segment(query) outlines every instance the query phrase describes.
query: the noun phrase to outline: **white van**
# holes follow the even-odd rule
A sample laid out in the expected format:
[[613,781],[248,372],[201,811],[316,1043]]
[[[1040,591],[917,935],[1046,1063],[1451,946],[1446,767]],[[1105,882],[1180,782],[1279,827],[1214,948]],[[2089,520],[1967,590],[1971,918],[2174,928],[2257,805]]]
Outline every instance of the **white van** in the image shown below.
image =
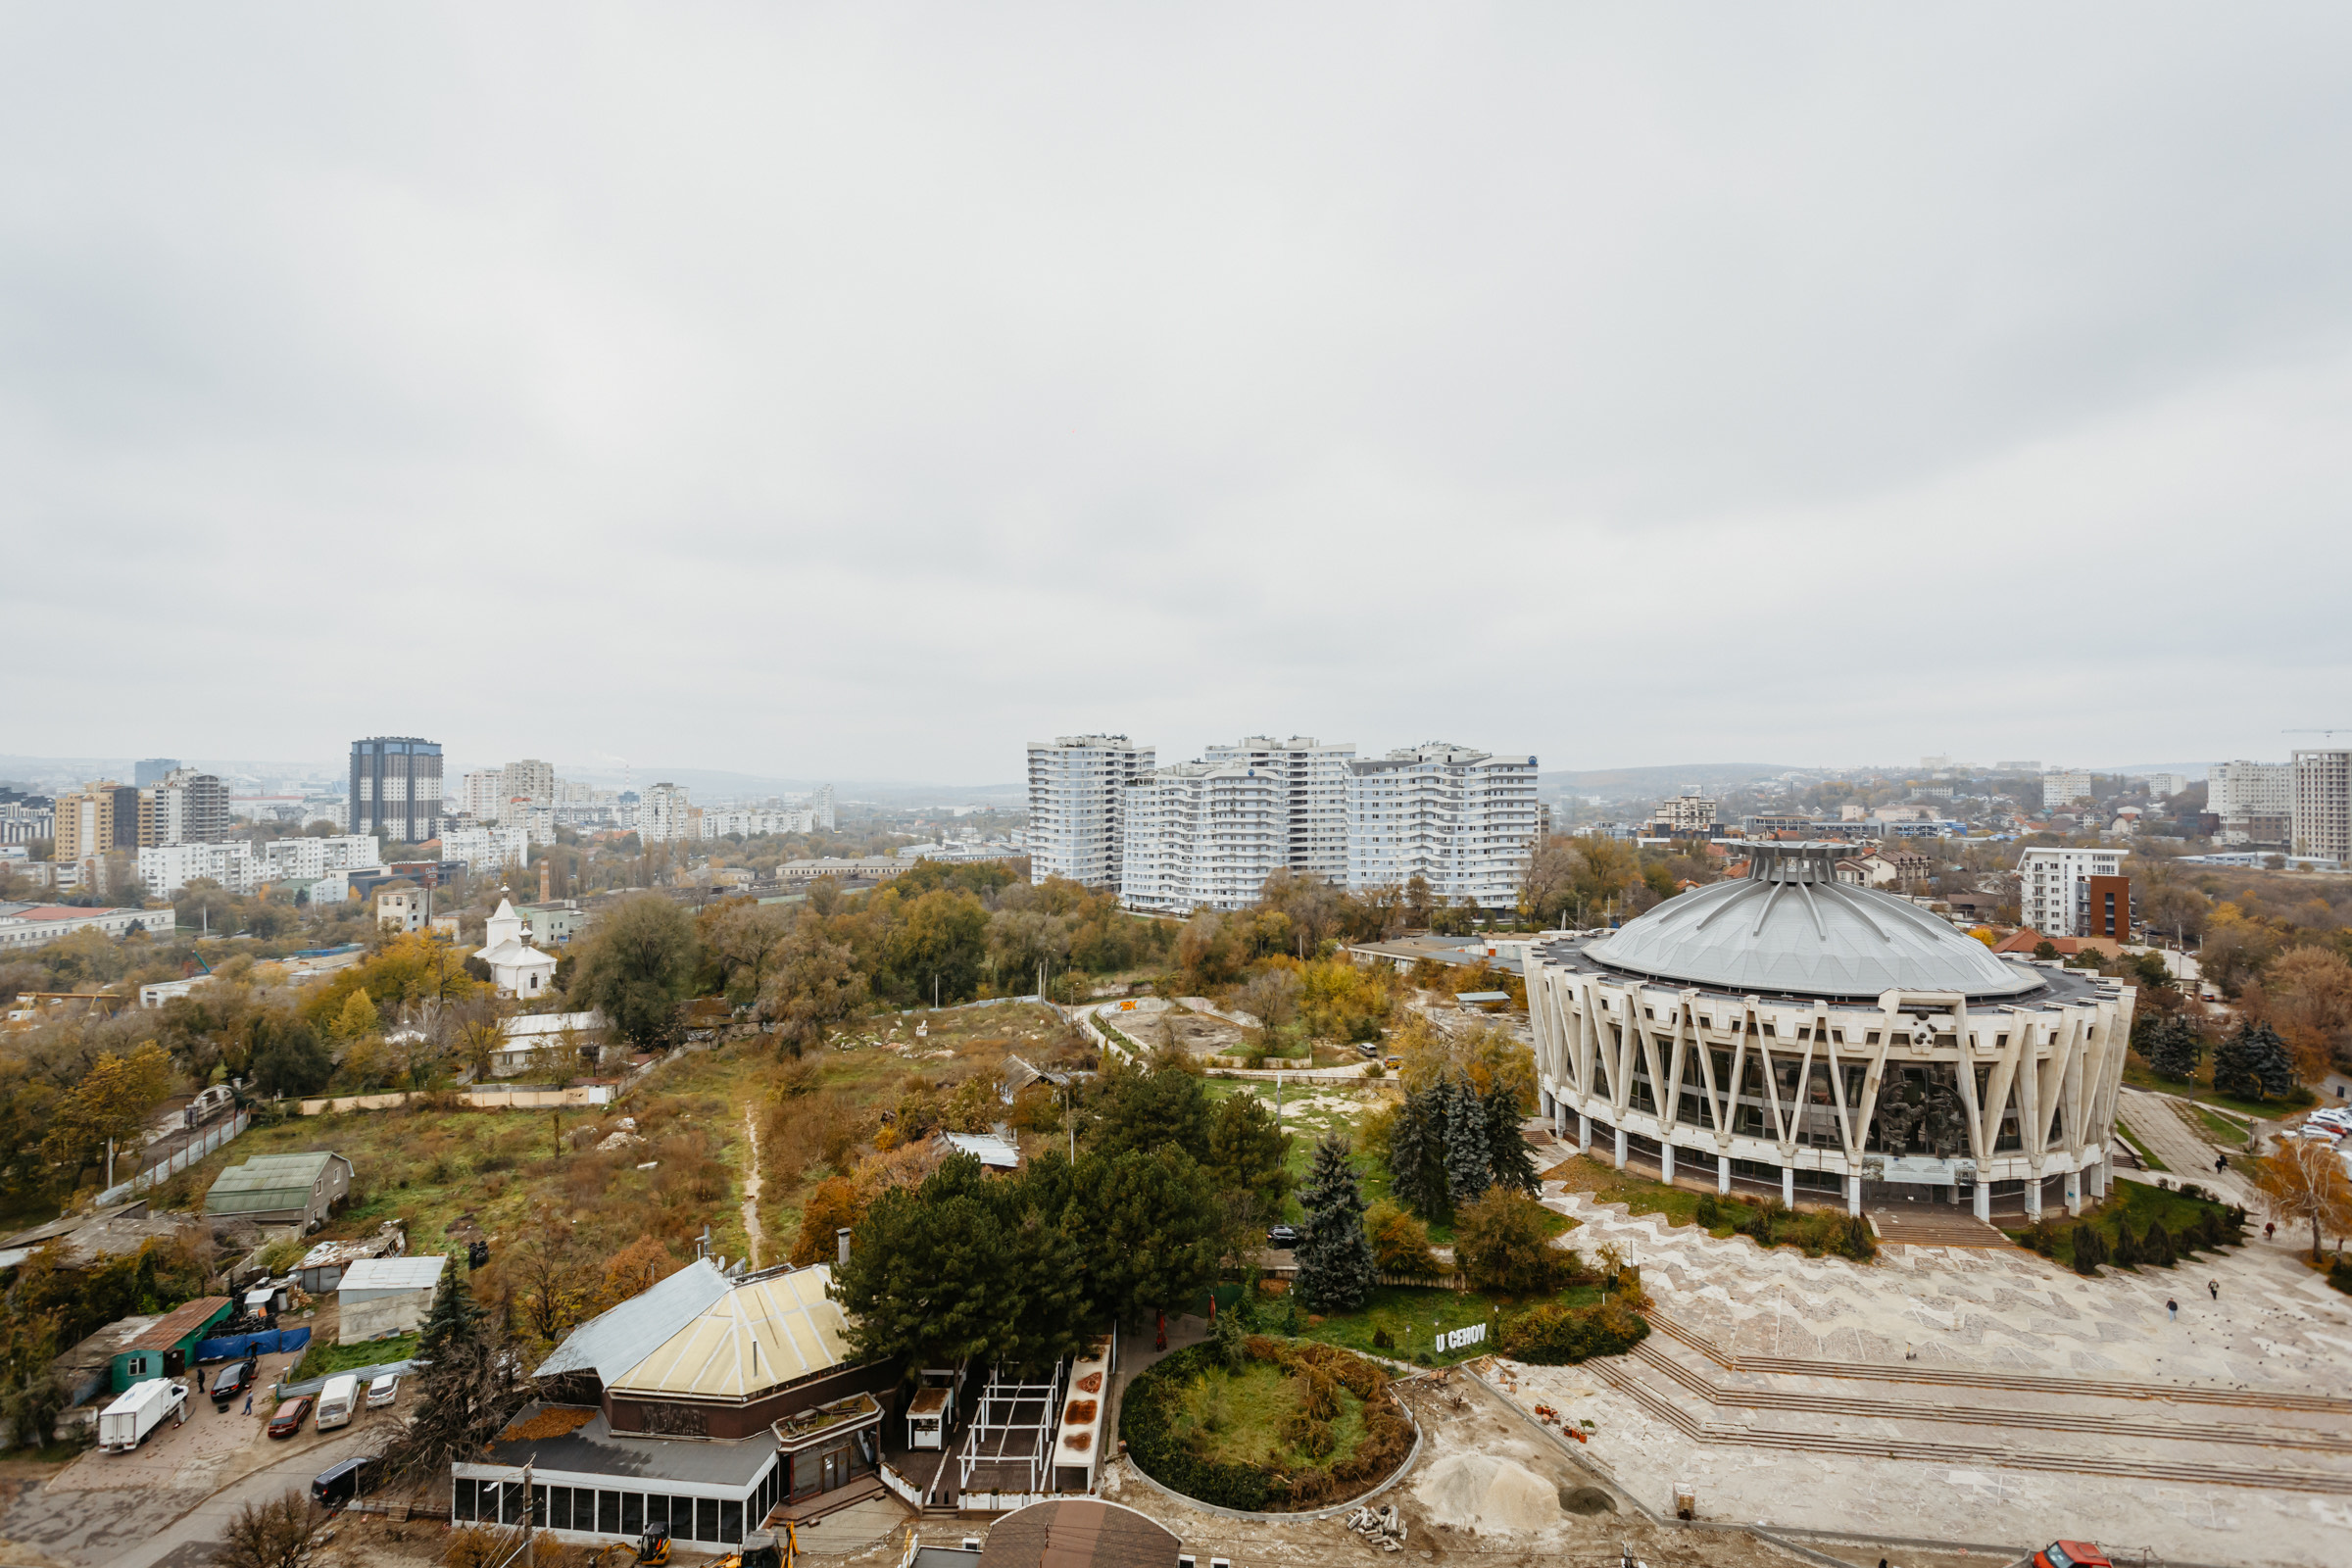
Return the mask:
[[341,1427],[349,1423],[360,1401],[360,1384],[356,1375],[345,1373],[329,1378],[320,1393],[315,1416],[315,1429],[321,1432]]

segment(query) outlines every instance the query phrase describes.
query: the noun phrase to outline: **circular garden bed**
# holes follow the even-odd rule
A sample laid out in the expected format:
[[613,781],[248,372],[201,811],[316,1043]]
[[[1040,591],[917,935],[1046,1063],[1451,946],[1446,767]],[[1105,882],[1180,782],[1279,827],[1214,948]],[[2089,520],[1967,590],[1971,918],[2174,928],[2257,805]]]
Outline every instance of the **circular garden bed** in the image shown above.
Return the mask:
[[1151,1478],[1173,1491],[1211,1505],[1253,1512],[1309,1510],[1341,1503],[1388,1480],[1411,1453],[1414,1432],[1382,1368],[1336,1346],[1250,1336],[1242,1342],[1239,1362],[1229,1364],[1213,1341],[1170,1354],[1138,1376],[1123,1396],[1119,1428],[1130,1457]]

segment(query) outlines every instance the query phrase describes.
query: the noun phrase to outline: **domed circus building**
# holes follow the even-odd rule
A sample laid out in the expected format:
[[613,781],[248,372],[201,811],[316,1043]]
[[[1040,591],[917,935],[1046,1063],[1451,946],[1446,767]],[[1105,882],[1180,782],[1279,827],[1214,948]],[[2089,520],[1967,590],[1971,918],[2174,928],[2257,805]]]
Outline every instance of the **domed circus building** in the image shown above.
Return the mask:
[[1585,1152],[1600,1140],[1621,1170],[1636,1159],[1670,1180],[1712,1175],[1718,1191],[1778,1192],[1784,1200],[1843,1199],[1852,1213],[1871,1200],[1910,1199],[1971,1204],[1978,1218],[2081,1204],[2106,1193],[2117,1095],[2130,1035],[2134,992],[2098,975],[2004,959],[1943,921],[1894,896],[1836,880],[1843,844],[1753,845],[1747,876],[1684,893],[1615,931],[1574,934],[1530,946],[1525,967],[1544,1113]]

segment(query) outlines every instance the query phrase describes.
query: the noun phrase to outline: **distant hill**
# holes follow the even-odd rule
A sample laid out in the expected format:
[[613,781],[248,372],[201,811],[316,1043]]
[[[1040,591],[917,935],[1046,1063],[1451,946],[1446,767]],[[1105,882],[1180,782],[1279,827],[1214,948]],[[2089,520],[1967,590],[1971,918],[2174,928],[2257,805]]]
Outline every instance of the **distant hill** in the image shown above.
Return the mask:
[[1544,771],[1539,773],[1539,793],[1597,794],[1608,797],[1668,796],[1693,784],[1703,790],[1731,788],[1794,770],[1798,763],[1701,762],[1682,764],[1585,771]]

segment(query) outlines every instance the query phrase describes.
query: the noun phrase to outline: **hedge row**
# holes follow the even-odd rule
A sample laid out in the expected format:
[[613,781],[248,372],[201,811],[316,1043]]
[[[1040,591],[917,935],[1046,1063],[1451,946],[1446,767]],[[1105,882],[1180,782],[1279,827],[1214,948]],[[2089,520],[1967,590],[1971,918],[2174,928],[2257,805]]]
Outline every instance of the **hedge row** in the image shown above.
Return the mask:
[[1571,1307],[1545,1302],[1504,1322],[1500,1337],[1501,1352],[1512,1359],[1533,1364],[1571,1364],[1598,1355],[1622,1354],[1648,1335],[1650,1326],[1641,1314],[1621,1298],[1584,1307]]

